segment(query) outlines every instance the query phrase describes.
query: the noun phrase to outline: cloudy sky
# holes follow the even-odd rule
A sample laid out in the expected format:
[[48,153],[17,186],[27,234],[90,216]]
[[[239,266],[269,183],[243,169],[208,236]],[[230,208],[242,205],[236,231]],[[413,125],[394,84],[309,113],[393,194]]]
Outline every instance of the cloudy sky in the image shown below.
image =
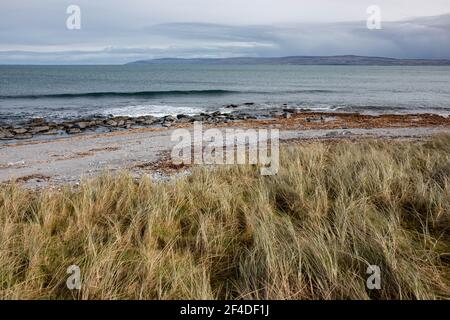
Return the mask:
[[[125,63],[133,60],[166,57],[210,57],[316,55],[331,55],[348,54],[410,58],[450,58],[450,0],[307,0],[100,0],[13,0],[0,0],[0,63],[7,64],[58,64]],[[382,30],[370,30],[366,28],[367,8],[374,4],[380,6]],[[81,30],[70,30],[66,28],[67,12],[68,5],[78,5],[81,9]]]

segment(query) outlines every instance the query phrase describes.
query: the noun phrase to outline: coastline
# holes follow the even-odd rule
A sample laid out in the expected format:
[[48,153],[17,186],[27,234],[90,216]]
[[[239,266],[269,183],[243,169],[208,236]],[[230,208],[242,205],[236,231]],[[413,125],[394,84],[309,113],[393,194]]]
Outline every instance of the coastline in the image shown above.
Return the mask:
[[[344,113],[308,112],[285,109],[269,115],[249,116],[245,114],[237,115],[216,113],[207,115],[154,118],[149,126],[139,125],[135,127],[129,123],[130,119],[102,119],[102,125],[107,121],[114,121],[118,124],[112,127],[110,132],[97,132],[88,126],[76,133],[52,139],[42,140],[8,140],[8,143],[0,144],[0,183],[8,183],[14,181],[29,188],[58,187],[65,185],[76,185],[83,179],[97,176],[104,172],[128,171],[136,178],[148,173],[154,180],[165,180],[175,176],[189,173],[189,168],[173,166],[169,160],[169,154],[175,143],[171,141],[171,134],[175,128],[184,128],[191,129],[195,120],[203,121],[204,129],[213,127],[222,130],[229,128],[279,129],[281,143],[288,144],[311,140],[351,140],[369,138],[394,139],[422,139],[440,133],[450,133],[450,118],[433,114],[385,115],[368,115]],[[123,120],[123,127],[118,125]]]

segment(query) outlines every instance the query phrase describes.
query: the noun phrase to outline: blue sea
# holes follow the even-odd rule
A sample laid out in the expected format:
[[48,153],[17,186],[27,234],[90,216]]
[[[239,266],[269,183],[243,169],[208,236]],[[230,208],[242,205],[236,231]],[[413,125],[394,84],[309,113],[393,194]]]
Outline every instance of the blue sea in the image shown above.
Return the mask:
[[124,65],[120,66],[0,66],[0,122],[17,122],[40,116],[55,121],[96,116],[123,115],[136,116],[145,115],[192,114],[222,110],[229,104],[255,103],[246,108],[256,110],[291,107],[315,110],[369,113],[429,113],[450,114],[450,66],[431,67],[391,66],[307,66],[285,65]]

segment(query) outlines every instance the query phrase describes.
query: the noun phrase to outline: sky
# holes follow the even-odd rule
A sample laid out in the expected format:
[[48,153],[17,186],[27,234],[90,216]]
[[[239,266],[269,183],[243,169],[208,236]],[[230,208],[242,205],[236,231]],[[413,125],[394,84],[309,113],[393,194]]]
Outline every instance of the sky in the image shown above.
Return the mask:
[[[120,64],[136,60],[167,57],[191,58],[196,57],[227,57],[250,56],[261,57],[299,55],[335,55],[348,54],[402,58],[423,58],[450,59],[450,0],[283,0],[95,0],[13,0],[0,0],[0,64]],[[69,17],[66,11],[69,5],[78,5],[81,11],[81,30],[69,30],[65,22]],[[367,28],[367,8],[372,5],[378,5],[381,11],[381,29],[371,30]]]

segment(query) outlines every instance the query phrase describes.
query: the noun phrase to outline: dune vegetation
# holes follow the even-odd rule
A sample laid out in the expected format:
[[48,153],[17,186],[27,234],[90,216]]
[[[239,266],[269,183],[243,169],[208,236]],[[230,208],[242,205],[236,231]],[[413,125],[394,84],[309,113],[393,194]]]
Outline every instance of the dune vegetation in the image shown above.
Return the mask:
[[[168,182],[153,182],[148,178],[134,179],[125,172],[84,181],[77,187],[36,191],[25,190],[15,183],[0,186],[0,298],[7,299],[450,299],[450,136],[440,136],[428,141],[381,141],[371,140],[332,142],[307,142],[282,146],[279,173],[275,176],[261,176],[255,166],[222,166],[213,169],[194,168],[191,175]],[[378,265],[381,271],[381,290],[371,290],[366,287],[368,265]],[[66,285],[69,265],[78,265],[81,271],[82,285],[80,290],[69,290]]]

